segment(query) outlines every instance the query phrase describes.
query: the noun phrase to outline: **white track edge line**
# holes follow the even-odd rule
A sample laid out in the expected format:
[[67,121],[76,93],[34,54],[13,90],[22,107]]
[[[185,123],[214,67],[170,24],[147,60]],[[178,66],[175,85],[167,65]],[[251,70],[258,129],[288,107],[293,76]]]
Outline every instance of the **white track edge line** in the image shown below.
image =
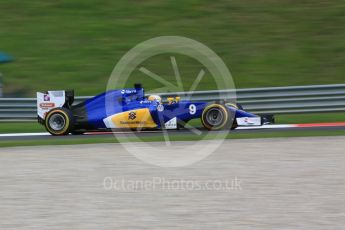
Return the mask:
[[[290,128],[297,127],[297,125],[292,125],[294,124],[290,125],[271,125],[257,126],[239,127],[235,129],[238,130],[245,130],[264,129],[271,129]],[[15,137],[34,136],[47,136],[51,135],[47,132],[38,132],[36,133],[14,133],[0,134],[0,137]],[[133,132],[127,131],[122,132],[118,131],[120,132],[112,132],[115,134],[122,134],[120,133],[126,134],[131,133]],[[141,133],[156,133],[161,131],[144,131]],[[88,135],[95,135],[96,133],[94,134],[85,134]]]

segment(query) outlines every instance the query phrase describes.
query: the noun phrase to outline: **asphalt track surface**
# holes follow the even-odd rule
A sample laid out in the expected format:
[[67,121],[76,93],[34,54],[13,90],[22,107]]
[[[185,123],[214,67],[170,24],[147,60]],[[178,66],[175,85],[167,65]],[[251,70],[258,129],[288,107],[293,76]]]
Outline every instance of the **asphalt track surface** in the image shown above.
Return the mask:
[[[0,141],[13,140],[46,140],[69,139],[87,139],[91,137],[94,138],[108,138],[114,135],[111,133],[94,132],[94,133],[86,135],[74,135],[62,136],[40,135],[25,135],[25,134],[18,136],[1,136],[0,134]],[[233,130],[231,130],[230,133],[256,133],[258,134],[268,132],[304,131],[320,131],[345,130],[345,126],[331,126],[319,127],[306,127],[300,128],[302,127],[267,128],[263,129],[259,127],[260,128]],[[124,130],[124,131],[116,131],[116,137],[120,137],[122,136],[126,137],[133,136],[143,137],[150,136],[162,136],[163,132],[158,130],[156,131],[149,131],[133,132]],[[166,132],[170,135],[197,135],[196,133],[188,129],[182,129],[180,130],[171,130]],[[205,134],[210,132],[202,128],[199,128],[200,134]],[[211,131],[212,134],[217,132],[215,131]],[[217,131],[220,132],[225,132],[223,131]]]
[[[333,229],[344,229],[345,221],[345,137],[310,137],[308,138],[289,138],[226,140],[213,154],[202,160],[189,166],[177,168],[165,168],[151,165],[139,160],[124,149],[120,143],[61,146],[48,146],[2,148],[0,152],[0,229],[164,229]],[[130,187],[132,181],[149,182],[145,186]],[[104,185],[105,178],[112,178],[112,183],[119,182],[118,186]],[[191,142],[176,142],[175,147],[184,148]],[[234,186],[220,189],[228,181],[235,181]],[[207,147],[212,141],[200,142],[200,149]],[[144,143],[133,143],[139,148],[144,148]],[[162,143],[156,142],[151,146],[158,146]],[[196,183],[207,189],[199,189]],[[169,154],[175,154],[172,149]]]

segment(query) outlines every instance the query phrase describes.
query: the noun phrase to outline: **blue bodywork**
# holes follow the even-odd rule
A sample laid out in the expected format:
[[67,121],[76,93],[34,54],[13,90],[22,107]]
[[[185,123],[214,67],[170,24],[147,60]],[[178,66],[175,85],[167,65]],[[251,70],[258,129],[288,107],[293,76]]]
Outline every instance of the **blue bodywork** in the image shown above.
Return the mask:
[[[163,104],[156,101],[148,101],[145,97],[143,88],[129,88],[131,89],[114,90],[108,91],[87,100],[83,104],[85,107],[88,125],[98,129],[106,128],[103,119],[112,115],[126,111],[134,110],[142,108],[148,108],[154,121],[157,125],[157,128],[161,128],[164,123],[175,117],[180,121],[186,123],[190,120],[197,118],[200,118],[204,109],[208,104],[208,102],[200,102],[186,101],[182,100],[178,102],[170,104],[164,103]],[[257,117],[256,115],[237,109],[232,106],[227,106],[228,109],[235,114],[235,118],[240,117]]]

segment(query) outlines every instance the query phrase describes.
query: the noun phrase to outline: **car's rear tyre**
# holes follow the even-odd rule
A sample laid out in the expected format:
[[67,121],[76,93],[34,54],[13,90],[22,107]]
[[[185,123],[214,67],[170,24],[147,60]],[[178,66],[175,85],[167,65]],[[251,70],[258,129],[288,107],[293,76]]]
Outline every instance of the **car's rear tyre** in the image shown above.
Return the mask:
[[231,123],[232,119],[230,117],[230,113],[228,109],[224,105],[220,104],[211,104],[207,106],[206,106],[202,113],[201,120],[202,124],[206,129],[211,130],[219,130],[223,129],[228,128]]
[[71,113],[68,109],[64,108],[57,108],[50,111],[49,112],[46,116],[45,121],[45,127],[47,131],[51,134],[56,136],[61,135],[65,135],[69,134],[72,130],[73,126],[73,117]]

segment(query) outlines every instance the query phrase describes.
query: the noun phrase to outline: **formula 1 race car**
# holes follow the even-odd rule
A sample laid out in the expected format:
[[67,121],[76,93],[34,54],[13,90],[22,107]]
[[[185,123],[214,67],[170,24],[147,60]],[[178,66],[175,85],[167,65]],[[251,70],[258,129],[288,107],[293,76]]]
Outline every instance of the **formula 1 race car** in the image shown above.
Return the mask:
[[273,118],[261,117],[244,111],[239,105],[227,103],[225,101],[207,102],[180,100],[180,97],[170,97],[162,102],[161,96],[153,95],[145,97],[144,90],[140,84],[135,84],[134,88],[130,88],[117,90],[111,90],[86,100],[76,105],[72,105],[74,101],[74,91],[50,91],[43,93],[37,92],[37,102],[38,122],[45,126],[46,130],[53,135],[81,134],[87,131],[107,131],[115,129],[129,129],[133,130],[152,129],[178,129],[182,127],[190,120],[200,118],[203,126],[208,130],[234,129],[238,126],[259,126],[264,123],[273,122]]

